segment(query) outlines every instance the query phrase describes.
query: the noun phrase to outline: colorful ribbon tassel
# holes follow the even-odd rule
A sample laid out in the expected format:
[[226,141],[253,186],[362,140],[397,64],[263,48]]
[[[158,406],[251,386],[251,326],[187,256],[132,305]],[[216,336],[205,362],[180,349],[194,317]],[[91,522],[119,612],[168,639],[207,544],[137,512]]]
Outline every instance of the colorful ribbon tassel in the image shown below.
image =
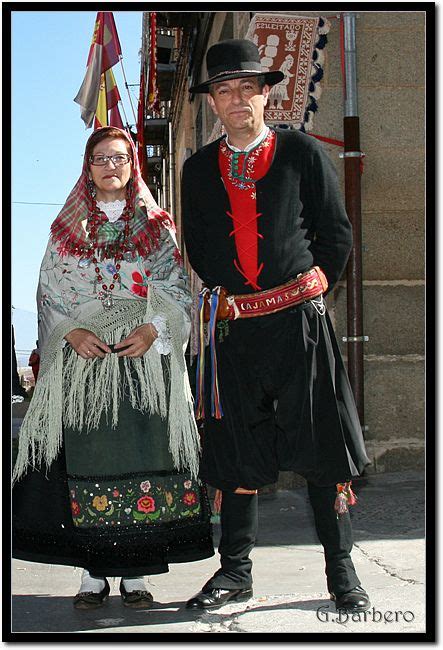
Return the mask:
[[334,509],[337,514],[337,518],[349,511],[348,510],[349,506],[355,505],[357,501],[357,498],[351,487],[352,483],[351,481],[344,483],[339,483],[336,485],[337,491],[337,495],[335,500]]
[[205,414],[204,407],[204,386],[205,364],[204,316],[204,311],[205,297],[209,290],[205,288],[201,290],[199,297],[198,312],[199,322],[199,333],[197,358],[196,379],[196,404],[195,409],[196,419],[199,420],[204,419]]
[[219,389],[217,367],[216,344],[215,336],[216,330],[218,305],[219,303],[220,287],[216,287],[212,292],[210,299],[210,313],[209,330],[210,336],[209,340],[211,360],[211,415],[216,419],[221,419],[223,415],[220,398]]
[[[216,343],[216,334],[217,314],[219,299],[220,287],[216,287],[209,296],[210,309],[209,332],[209,343],[211,363],[211,415],[216,419],[221,419],[223,415],[220,398],[217,368]],[[206,287],[200,292],[199,297],[198,311],[199,319],[199,334],[196,377],[196,419],[204,419],[205,415],[204,402],[205,356],[204,313],[205,298],[209,291]]]

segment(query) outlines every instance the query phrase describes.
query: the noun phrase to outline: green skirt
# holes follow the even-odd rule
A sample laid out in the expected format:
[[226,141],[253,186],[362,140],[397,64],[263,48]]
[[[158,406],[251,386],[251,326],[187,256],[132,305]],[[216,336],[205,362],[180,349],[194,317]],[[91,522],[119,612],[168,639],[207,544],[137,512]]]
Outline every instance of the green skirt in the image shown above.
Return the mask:
[[63,449],[50,467],[31,470],[13,487],[13,556],[23,560],[85,567],[94,576],[116,576],[147,575],[167,572],[169,563],[194,561],[211,557],[214,553],[211,532],[210,509],[205,486],[187,472],[175,470],[168,447],[167,422],[155,414],[151,415],[134,410],[127,397],[120,405],[118,425],[113,429],[104,415],[97,429],[88,432],[65,428]]

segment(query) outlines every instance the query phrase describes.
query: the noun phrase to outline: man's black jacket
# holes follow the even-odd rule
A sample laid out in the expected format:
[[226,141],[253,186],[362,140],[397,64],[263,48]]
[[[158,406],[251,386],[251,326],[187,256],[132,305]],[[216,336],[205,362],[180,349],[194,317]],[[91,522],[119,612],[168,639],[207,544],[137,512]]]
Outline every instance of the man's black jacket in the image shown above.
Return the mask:
[[[352,244],[352,229],[345,210],[334,166],[320,144],[312,137],[297,131],[277,130],[275,154],[270,168],[266,175],[256,183],[258,231],[263,237],[258,239],[258,267],[263,262],[264,266],[257,282],[262,289],[271,288],[286,282],[315,265],[320,266],[328,278],[330,290],[343,273]],[[201,149],[185,162],[182,180],[182,216],[186,249],[192,267],[209,288],[222,284],[230,293],[248,293],[252,291],[233,264],[237,257],[232,220],[227,214],[230,210],[229,199],[222,180],[218,163],[219,139]]]

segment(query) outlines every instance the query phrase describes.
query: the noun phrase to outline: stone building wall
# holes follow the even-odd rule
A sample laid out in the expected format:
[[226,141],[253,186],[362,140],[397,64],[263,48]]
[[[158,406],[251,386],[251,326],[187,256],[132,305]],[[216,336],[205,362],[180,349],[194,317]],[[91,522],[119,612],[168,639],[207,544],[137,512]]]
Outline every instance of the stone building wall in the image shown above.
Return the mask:
[[[425,143],[424,126],[425,14],[421,12],[360,12],[356,21],[358,94],[362,151],[366,154],[362,179],[362,213],[364,332],[370,339],[365,345],[365,413],[367,449],[373,465],[370,471],[389,471],[423,466],[424,458],[424,266]],[[315,125],[316,132],[326,136],[340,133],[342,91],[337,20],[332,26],[327,47],[324,88]],[[336,329],[339,339],[346,333],[346,295],[344,290],[337,292],[336,311]],[[329,148],[341,175],[343,169],[336,152]]]
[[[391,471],[421,467],[424,462],[424,270],[425,149],[424,128],[425,12],[359,12],[356,23],[358,98],[361,149],[366,154],[362,179],[362,207],[364,334],[369,336],[364,356],[366,442],[372,465],[367,472]],[[321,85],[323,90],[313,128],[314,133],[339,140],[343,138],[343,94],[340,62],[339,21],[331,16],[331,26],[325,51],[324,75]],[[178,137],[176,142],[195,151],[195,119],[201,107],[203,136],[208,138],[214,122],[203,96],[196,96],[191,104],[185,99],[184,118],[179,130],[186,130],[186,136]],[[221,38],[244,37],[250,19],[249,12],[216,12],[208,47]],[[346,333],[346,288],[343,280],[328,301],[339,342]],[[340,147],[323,144],[336,166],[343,187],[343,162],[339,157]],[[297,480],[284,472],[278,487],[289,487]],[[319,12],[284,12],[300,15],[324,15]],[[178,171],[183,152],[178,151],[176,159]],[[345,361],[347,347],[340,342]]]

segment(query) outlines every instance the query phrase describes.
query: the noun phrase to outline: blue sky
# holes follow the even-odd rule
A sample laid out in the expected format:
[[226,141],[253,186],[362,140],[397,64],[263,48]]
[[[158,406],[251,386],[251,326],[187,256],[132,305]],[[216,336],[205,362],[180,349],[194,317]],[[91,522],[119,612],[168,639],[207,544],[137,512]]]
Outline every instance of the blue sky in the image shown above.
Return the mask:
[[[11,90],[12,110],[12,302],[15,308],[36,312],[35,296],[40,264],[48,239],[50,225],[61,208],[57,205],[30,205],[19,202],[63,204],[80,173],[85,142],[93,130],[86,130],[80,115],[80,106],[73,101],[83,79],[97,11],[13,11],[12,16]],[[123,54],[123,64],[128,84],[139,84],[142,11],[116,11],[114,16]],[[129,125],[135,123],[124,82],[121,64],[117,64],[113,69]],[[130,89],[134,110],[137,111],[138,85]]]

